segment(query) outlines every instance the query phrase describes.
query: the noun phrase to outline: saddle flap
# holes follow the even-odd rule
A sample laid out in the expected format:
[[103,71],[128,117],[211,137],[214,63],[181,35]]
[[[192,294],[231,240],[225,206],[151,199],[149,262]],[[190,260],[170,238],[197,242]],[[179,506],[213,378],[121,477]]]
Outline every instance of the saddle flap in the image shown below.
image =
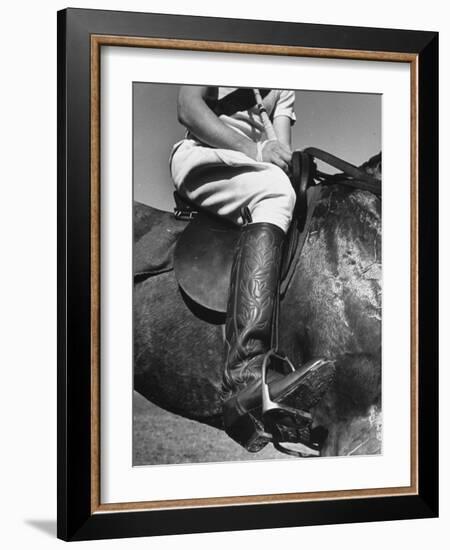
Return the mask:
[[231,270],[235,250],[239,234],[239,227],[231,223],[207,214],[203,212],[199,212],[182,233],[177,242],[174,255],[174,266],[177,282],[188,297],[203,307],[221,313],[226,313]]

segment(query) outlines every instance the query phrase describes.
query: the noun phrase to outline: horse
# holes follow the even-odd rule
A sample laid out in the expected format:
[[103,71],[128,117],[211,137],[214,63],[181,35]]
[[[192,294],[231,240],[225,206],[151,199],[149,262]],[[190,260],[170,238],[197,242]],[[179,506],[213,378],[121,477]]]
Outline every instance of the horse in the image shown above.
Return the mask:
[[[280,347],[296,366],[315,357],[325,357],[335,361],[336,371],[335,380],[320,402],[312,409],[313,426],[323,426],[329,433],[321,449],[320,456],[335,456],[380,453],[382,444],[381,375],[381,198],[370,192],[342,185],[337,181],[329,185],[321,185],[320,193],[301,255],[280,306],[279,325]],[[179,287],[172,268],[171,257],[174,245],[185,225],[168,213],[140,204],[135,204],[135,257],[152,247],[153,257],[158,259],[152,273],[141,273],[135,277],[134,296],[134,386],[136,391],[156,405],[181,416],[222,429],[221,406],[219,395],[223,369],[224,317],[197,305]],[[361,166],[369,174],[381,177],[381,155],[377,155]]]

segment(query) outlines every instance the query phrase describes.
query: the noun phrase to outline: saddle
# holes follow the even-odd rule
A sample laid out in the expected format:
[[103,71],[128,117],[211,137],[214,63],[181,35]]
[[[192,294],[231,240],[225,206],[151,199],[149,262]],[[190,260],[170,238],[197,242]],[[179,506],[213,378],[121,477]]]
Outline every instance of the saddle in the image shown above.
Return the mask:
[[[240,231],[240,227],[222,218],[200,209],[175,192],[175,216],[179,219],[188,219],[190,222],[178,239],[174,254],[174,270],[178,284],[189,298],[204,308],[220,313],[226,312],[232,262]],[[313,186],[316,167],[312,156],[303,151],[294,151],[292,159],[291,182],[295,190],[297,198],[293,222],[289,231],[282,275],[282,289],[285,285],[298,244],[303,243],[307,232],[307,220],[311,219],[317,195]]]

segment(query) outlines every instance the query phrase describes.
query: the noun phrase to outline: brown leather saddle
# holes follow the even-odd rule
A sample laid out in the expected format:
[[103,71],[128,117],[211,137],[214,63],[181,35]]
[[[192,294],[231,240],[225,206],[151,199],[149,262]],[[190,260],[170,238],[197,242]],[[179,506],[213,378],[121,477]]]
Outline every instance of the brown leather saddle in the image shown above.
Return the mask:
[[[190,299],[206,309],[221,313],[226,312],[232,262],[240,230],[239,226],[219,217],[202,210],[175,193],[175,216],[180,219],[190,219],[191,221],[178,239],[174,254],[174,271],[179,286]],[[289,267],[298,244],[298,235],[304,232],[308,213],[308,188],[313,185],[316,167],[312,156],[303,151],[295,151],[292,156],[291,181],[297,196],[294,220],[290,230],[283,272],[285,278],[289,272]]]

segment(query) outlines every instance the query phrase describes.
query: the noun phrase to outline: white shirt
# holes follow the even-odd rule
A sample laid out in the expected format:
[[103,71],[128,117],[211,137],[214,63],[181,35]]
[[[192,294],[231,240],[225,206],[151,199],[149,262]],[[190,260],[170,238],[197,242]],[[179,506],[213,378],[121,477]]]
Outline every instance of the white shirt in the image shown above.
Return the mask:
[[[248,109],[240,110],[230,116],[222,114],[218,117],[228,126],[256,142],[267,139],[261,119],[256,105]],[[291,124],[295,124],[296,118],[294,110],[295,92],[291,90],[271,90],[263,99],[263,103],[269,116],[272,121],[279,116],[288,116],[291,120]],[[218,96],[218,101],[238,88],[218,87]],[[196,141],[200,141],[187,130],[185,137]]]

